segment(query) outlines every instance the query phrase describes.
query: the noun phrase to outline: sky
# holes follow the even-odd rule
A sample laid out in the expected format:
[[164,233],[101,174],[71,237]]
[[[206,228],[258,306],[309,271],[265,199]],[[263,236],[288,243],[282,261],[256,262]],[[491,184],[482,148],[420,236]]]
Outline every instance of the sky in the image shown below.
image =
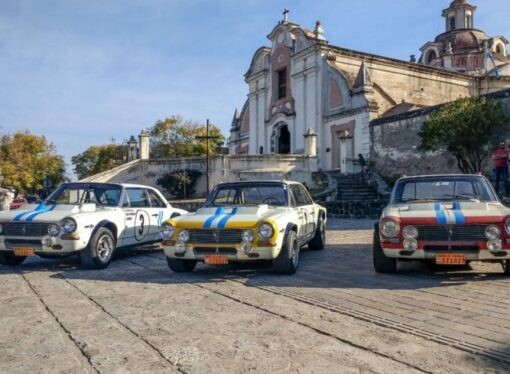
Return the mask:
[[[411,54],[420,55],[420,47],[444,31],[444,21],[440,13],[452,0],[116,0],[0,0],[0,135],[27,130],[39,136],[44,135],[65,158],[68,174],[73,178],[71,156],[84,152],[89,146],[122,142],[162,119],[175,115],[203,124],[208,117],[228,138],[231,121],[236,108],[242,108],[249,91],[243,78],[258,47],[270,45],[267,36],[282,18],[283,9],[290,9],[289,20],[311,30],[317,20],[321,21],[327,41],[332,45],[408,61]],[[478,6],[474,19],[474,26],[492,36],[503,35],[510,39],[510,0],[470,0],[470,4]]]

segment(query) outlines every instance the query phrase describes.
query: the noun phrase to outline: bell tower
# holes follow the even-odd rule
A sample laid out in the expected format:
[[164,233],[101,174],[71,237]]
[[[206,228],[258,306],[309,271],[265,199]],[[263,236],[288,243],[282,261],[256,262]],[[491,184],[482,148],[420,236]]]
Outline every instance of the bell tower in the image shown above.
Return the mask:
[[443,10],[442,15],[445,19],[445,31],[448,32],[460,29],[470,29],[474,28],[473,17],[476,10],[476,6],[469,4],[467,0],[453,0],[448,8]]

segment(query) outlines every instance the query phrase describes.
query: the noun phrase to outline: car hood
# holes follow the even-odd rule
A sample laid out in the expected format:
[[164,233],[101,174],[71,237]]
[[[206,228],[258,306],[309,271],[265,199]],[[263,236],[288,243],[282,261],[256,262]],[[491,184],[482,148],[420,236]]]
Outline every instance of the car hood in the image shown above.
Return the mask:
[[260,220],[269,219],[275,219],[280,215],[284,213],[288,208],[271,208],[267,205],[258,205],[260,206],[240,207],[232,207],[224,208],[220,207],[206,208],[199,208],[196,213],[177,217],[171,221],[177,228],[200,229],[244,228],[255,228]]
[[510,209],[499,203],[473,202],[446,202],[416,203],[397,205],[386,208],[383,212],[383,217],[389,216],[399,218],[403,221],[410,223],[453,224],[462,224],[492,222],[500,222],[510,214]]
[[93,212],[97,211],[96,204],[66,205],[68,204],[27,204],[15,210],[0,212],[0,221],[22,221],[35,222],[39,221],[50,222],[58,221],[67,216],[88,212]]

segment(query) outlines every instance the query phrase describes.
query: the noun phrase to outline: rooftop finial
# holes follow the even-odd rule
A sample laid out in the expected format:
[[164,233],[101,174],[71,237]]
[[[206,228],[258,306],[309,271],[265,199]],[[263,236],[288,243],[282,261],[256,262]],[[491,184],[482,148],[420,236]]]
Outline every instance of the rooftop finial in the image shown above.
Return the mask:
[[288,22],[288,19],[289,9],[285,8],[283,12],[283,18],[284,16],[283,20],[284,22]]

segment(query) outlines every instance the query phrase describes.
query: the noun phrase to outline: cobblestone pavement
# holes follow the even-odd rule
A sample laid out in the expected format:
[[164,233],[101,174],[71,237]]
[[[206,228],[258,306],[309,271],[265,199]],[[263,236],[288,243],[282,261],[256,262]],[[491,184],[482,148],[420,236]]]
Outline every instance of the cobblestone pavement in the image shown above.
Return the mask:
[[216,373],[237,372],[365,373],[426,372],[449,373],[510,372],[510,290],[510,279],[503,276],[499,264],[472,264],[472,268],[443,268],[408,262],[394,275],[375,274],[372,267],[371,248],[373,220],[332,220],[328,222],[328,245],[324,251],[302,251],[300,270],[293,276],[273,275],[268,268],[260,265],[213,267],[200,264],[192,274],[175,274],[168,269],[162,251],[124,251],[105,271],[82,271],[75,257],[57,261],[34,258],[17,268],[0,267],[0,373],[53,372],[149,373],[156,372]]

